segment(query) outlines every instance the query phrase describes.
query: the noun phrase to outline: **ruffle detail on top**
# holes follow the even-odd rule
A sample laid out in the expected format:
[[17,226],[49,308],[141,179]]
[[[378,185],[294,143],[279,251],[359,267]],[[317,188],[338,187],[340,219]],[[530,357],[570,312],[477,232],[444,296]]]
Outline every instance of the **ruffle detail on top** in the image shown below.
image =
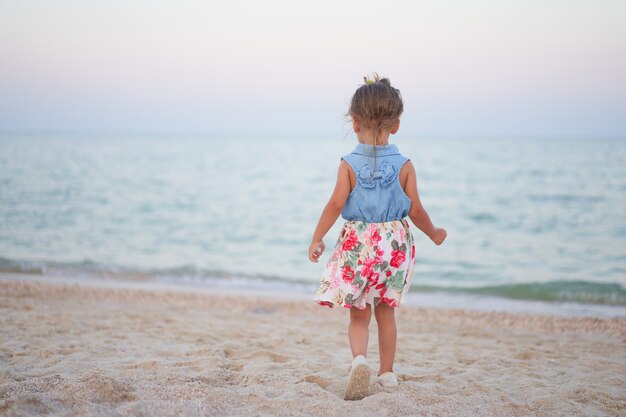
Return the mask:
[[376,180],[380,180],[381,185],[386,188],[390,186],[397,177],[397,172],[394,166],[389,162],[385,160],[380,165],[379,170],[372,173],[372,168],[368,163],[361,167],[357,174],[357,178],[360,185],[365,188],[374,188],[376,184]]

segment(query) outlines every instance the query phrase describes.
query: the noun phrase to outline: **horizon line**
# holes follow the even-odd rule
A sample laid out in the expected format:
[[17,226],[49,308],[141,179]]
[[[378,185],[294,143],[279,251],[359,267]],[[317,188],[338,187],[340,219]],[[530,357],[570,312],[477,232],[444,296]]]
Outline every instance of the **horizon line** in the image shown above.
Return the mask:
[[[309,130],[277,131],[261,129],[257,131],[213,130],[189,130],[141,129],[15,129],[0,129],[0,136],[16,135],[21,136],[25,135],[74,136],[80,135],[93,136],[111,135],[116,136],[161,136],[206,137],[222,136],[235,137],[250,137],[262,135],[274,135],[278,137],[297,136],[337,137],[338,135],[345,138],[354,134],[350,131],[338,132],[327,130],[307,131]],[[522,133],[514,132],[449,132],[408,131],[399,133],[393,137],[403,138],[408,136],[420,138],[455,139],[559,139],[626,139],[626,133],[600,133],[588,132],[574,133],[526,132]]]

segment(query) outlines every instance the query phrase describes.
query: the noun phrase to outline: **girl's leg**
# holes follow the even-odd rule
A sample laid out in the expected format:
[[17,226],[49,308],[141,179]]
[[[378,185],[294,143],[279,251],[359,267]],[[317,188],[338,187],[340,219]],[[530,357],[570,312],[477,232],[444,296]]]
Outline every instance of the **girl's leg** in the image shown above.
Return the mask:
[[395,314],[395,308],[381,303],[375,307],[375,316],[377,321],[378,327],[379,350],[380,356],[380,368],[378,374],[379,376],[386,372],[393,372],[393,363],[395,358],[397,331],[396,332]]
[[360,355],[366,356],[368,341],[368,331],[371,314],[371,308],[370,304],[366,304],[366,308],[362,310],[355,307],[350,307],[350,322],[348,331],[350,346],[352,351],[353,357]]

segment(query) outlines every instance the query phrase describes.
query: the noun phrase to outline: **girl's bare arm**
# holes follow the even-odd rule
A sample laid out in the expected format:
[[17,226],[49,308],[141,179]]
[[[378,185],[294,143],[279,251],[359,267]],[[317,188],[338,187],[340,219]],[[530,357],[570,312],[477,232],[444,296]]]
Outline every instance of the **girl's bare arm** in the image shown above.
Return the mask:
[[447,235],[445,230],[434,226],[428,214],[422,205],[418,194],[415,169],[410,160],[404,164],[401,170],[401,178],[406,178],[403,186],[406,195],[410,198],[412,203],[409,213],[409,217],[414,224],[418,228],[430,238],[435,244],[440,245],[445,239]]
[[351,190],[350,179],[350,167],[345,161],[341,161],[338,171],[337,180],[334,191],[324,209],[322,213],[312,237],[312,242],[309,249],[309,259],[313,262],[317,262],[325,249],[325,246],[322,240],[325,235],[335,222],[342,211],[344,207]]

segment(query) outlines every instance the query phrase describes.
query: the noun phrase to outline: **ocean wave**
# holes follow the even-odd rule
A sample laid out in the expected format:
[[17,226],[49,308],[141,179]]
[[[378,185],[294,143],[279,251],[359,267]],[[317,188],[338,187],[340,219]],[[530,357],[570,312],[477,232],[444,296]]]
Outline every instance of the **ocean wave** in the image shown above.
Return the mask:
[[513,299],[558,302],[576,302],[581,303],[626,306],[626,290],[620,283],[604,283],[600,282],[560,280],[558,281],[520,283],[471,287],[449,287],[427,286],[413,286],[410,291],[428,291],[435,292],[440,291],[479,295],[487,295]]
[[268,274],[255,274],[215,269],[208,269],[193,265],[184,265],[165,268],[143,268],[101,263],[88,259],[77,262],[67,262],[35,260],[17,260],[0,257],[0,273],[21,273],[43,275],[77,277],[84,276],[90,278],[101,278],[142,281],[148,280],[182,282],[188,283],[195,282],[199,284],[211,282],[224,286],[237,286],[247,283],[266,283],[270,285],[277,283],[311,286],[312,281],[301,277],[285,277]]
[[[304,277],[284,276],[264,274],[252,274],[220,270],[211,270],[192,265],[184,265],[176,267],[156,269],[145,269],[99,263],[89,259],[78,262],[65,262],[30,260],[15,260],[0,257],[0,273],[19,273],[58,276],[115,279],[139,281],[152,281],[176,283],[188,285],[230,287],[235,288],[275,289],[305,291],[313,291],[317,286],[317,280]],[[569,302],[621,306],[626,306],[626,289],[620,283],[558,280],[560,281],[518,283],[467,287],[467,286],[451,286],[421,285],[414,282],[411,288],[410,293],[421,293],[436,292],[493,296],[509,299],[556,302]]]

